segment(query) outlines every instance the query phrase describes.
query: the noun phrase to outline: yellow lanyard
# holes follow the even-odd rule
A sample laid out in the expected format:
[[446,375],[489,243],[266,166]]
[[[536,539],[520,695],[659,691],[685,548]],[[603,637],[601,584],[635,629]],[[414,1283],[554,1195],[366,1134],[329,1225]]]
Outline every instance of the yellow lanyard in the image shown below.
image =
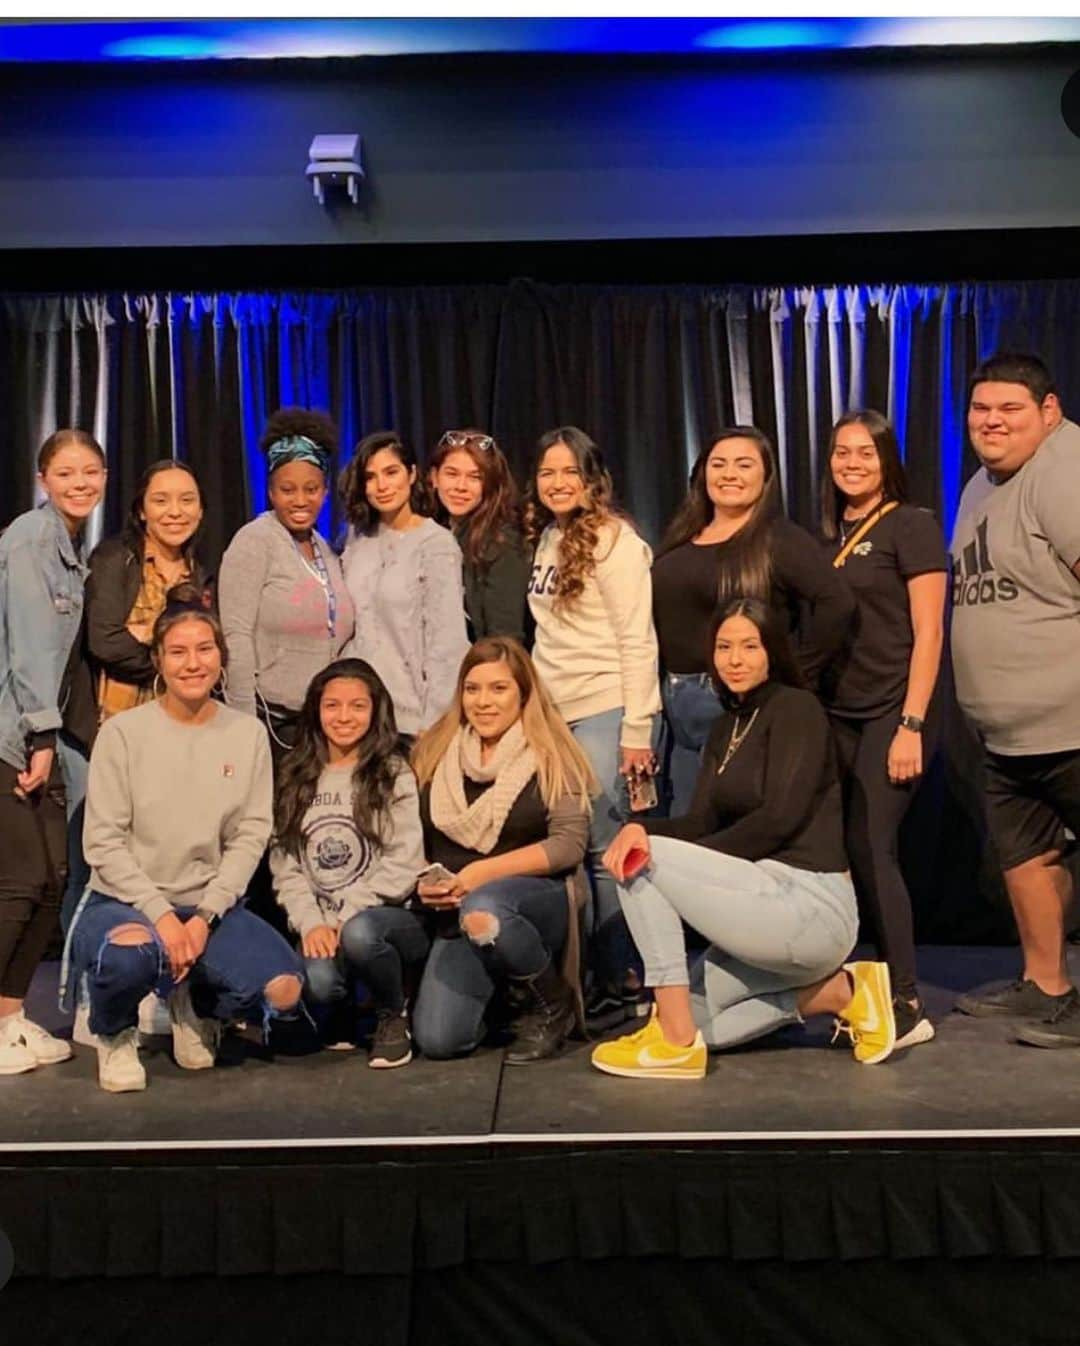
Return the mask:
[[864,537],[884,516],[897,507],[899,502],[894,500],[882,505],[864,521],[852,536],[848,539],[832,562],[834,568],[842,568],[856,546]]

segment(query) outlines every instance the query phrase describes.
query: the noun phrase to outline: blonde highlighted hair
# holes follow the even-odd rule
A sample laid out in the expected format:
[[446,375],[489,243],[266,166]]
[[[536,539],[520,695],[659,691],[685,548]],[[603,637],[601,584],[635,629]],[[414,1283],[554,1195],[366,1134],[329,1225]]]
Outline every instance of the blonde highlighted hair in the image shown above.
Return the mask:
[[444,715],[420,736],[413,750],[411,762],[421,788],[430,782],[459,729],[468,722],[463,710],[463,689],[469,673],[479,665],[505,661],[521,693],[521,724],[527,742],[536,757],[538,786],[545,807],[550,809],[565,795],[575,796],[585,811],[590,810],[590,797],[599,792],[599,785],[588,759],[553,704],[528,654],[518,642],[508,637],[488,637],[473,644],[462,662],[452,703]]

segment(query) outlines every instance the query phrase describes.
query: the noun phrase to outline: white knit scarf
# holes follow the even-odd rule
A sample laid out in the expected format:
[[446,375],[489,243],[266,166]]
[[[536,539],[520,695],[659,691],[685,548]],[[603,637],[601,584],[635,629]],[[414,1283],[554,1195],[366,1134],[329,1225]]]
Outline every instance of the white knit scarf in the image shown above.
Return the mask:
[[[481,764],[481,740],[471,726],[463,726],[457,732],[433,775],[430,796],[431,819],[437,829],[459,845],[486,855],[495,846],[509,813],[518,797],[537,771],[536,757],[526,741],[520,720],[506,731],[486,764]],[[470,804],[466,801],[465,776],[476,782],[495,782]]]

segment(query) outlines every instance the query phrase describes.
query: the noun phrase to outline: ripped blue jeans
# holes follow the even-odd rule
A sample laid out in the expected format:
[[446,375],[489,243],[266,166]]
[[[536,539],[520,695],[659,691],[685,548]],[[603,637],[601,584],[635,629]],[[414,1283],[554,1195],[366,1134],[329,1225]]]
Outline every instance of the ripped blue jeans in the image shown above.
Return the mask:
[[[85,975],[90,1007],[90,1030],[108,1038],[137,1025],[139,1003],[151,990],[165,997],[174,986],[163,946],[152,923],[129,904],[93,890],[79,910],[69,935],[68,985],[78,986]],[[227,912],[210,935],[204,953],[189,973],[193,1009],[201,1017],[227,1021],[237,1018],[257,1018],[265,1025],[280,1012],[271,1010],[264,996],[264,986],[279,976],[303,977],[302,962],[285,940],[264,921],[237,904]],[[109,940],[110,933],[121,926],[141,925],[151,933],[152,941],[138,945],[120,945]],[[195,912],[177,908],[177,916],[184,921]],[[295,1017],[290,1010],[279,1017]]]

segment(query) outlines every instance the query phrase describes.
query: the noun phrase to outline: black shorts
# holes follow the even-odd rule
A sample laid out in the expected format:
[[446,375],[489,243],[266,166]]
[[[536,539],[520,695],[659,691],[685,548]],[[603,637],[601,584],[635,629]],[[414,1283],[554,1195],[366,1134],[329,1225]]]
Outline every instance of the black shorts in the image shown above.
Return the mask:
[[1064,752],[1018,756],[1008,756],[986,752],[986,794],[989,831],[998,851],[1002,869],[1011,869],[1038,855],[1055,850],[1063,852],[1072,844],[1065,828],[1075,836],[1080,835],[1080,750],[1075,749]]

